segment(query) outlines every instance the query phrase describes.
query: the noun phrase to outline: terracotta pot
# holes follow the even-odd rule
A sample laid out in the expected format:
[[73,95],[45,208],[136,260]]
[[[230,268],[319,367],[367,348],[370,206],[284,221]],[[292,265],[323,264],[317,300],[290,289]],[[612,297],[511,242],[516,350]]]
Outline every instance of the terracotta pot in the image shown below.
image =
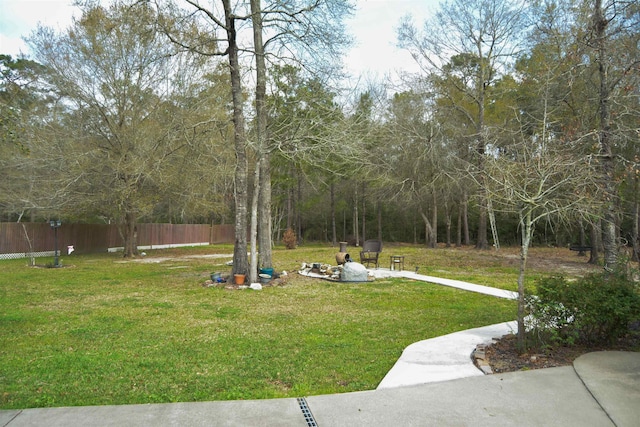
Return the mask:
[[245,283],[245,274],[234,274],[234,283],[237,285],[241,285]]

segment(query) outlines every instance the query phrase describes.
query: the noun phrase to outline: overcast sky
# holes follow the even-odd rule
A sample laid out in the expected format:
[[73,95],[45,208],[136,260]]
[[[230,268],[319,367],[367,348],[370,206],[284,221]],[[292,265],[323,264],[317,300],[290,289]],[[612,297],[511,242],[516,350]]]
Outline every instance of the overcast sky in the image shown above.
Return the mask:
[[[419,24],[434,11],[440,0],[356,0],[357,7],[354,17],[347,22],[350,31],[355,37],[355,46],[346,56],[345,61],[349,71],[356,76],[361,75],[366,79],[381,78],[388,74],[392,75],[401,70],[415,70],[415,66],[409,54],[396,47],[396,34],[395,29],[404,15],[411,13]],[[57,29],[65,28],[69,24],[75,9],[71,6],[72,0],[0,0],[0,53],[15,55],[21,52],[28,54],[28,49],[21,38],[29,35],[39,22]]]

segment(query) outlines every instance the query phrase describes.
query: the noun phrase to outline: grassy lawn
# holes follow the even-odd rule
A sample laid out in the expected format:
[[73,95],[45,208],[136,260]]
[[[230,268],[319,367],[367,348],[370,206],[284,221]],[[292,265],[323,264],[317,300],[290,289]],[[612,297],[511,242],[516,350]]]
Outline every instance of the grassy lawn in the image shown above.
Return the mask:
[[[201,286],[212,271],[230,272],[224,263],[232,258],[197,258],[201,254],[232,254],[231,245],[152,251],[143,260],[125,261],[117,254],[64,256],[62,269],[28,268],[25,260],[0,260],[0,409],[14,408],[289,397],[374,389],[407,345],[417,341],[461,330],[515,319],[515,302],[409,280],[380,280],[370,283],[333,283],[290,274],[287,284],[258,291],[235,291]],[[518,259],[470,250],[431,250],[410,246],[385,247],[382,257],[384,267],[391,253],[405,254],[407,270],[420,266],[420,273],[463,280],[514,290]],[[324,246],[311,246],[289,251],[280,248],[273,253],[276,271],[297,269],[302,261],[331,263],[338,249]],[[43,265],[51,260],[39,259]]]

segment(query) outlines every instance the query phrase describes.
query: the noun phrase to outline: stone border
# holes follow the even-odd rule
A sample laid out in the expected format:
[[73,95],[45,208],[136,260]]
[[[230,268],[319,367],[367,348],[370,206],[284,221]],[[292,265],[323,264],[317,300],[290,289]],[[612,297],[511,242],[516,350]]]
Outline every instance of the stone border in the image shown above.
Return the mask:
[[[490,375],[494,373],[489,363],[489,361],[486,355],[486,351],[493,343],[488,344],[478,344],[472,353],[471,357],[475,366],[476,365],[485,375]],[[494,342],[496,340],[494,337]]]

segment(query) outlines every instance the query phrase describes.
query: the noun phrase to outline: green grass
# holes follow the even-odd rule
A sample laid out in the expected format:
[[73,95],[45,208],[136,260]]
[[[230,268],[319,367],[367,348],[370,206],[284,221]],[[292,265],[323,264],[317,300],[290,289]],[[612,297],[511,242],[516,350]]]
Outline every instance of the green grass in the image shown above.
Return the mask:
[[[291,397],[374,389],[409,343],[470,328],[516,319],[514,302],[425,283],[398,279],[346,284],[309,279],[291,273],[287,284],[258,291],[235,291],[201,286],[212,271],[230,272],[225,259],[188,258],[192,255],[233,252],[231,246],[219,246],[151,251],[145,261],[158,257],[181,257],[156,263],[123,260],[119,255],[88,255],[64,257],[64,269],[26,267],[26,260],[0,260],[0,407],[4,409],[35,407]],[[408,246],[385,248],[382,259],[395,252],[407,255],[407,269],[420,264],[421,272],[513,289],[517,270],[512,266],[494,265],[461,250],[456,267],[455,250],[429,250]],[[312,246],[289,251],[280,248],[273,253],[276,271],[297,269],[301,262],[331,262],[337,249],[323,246]]]

